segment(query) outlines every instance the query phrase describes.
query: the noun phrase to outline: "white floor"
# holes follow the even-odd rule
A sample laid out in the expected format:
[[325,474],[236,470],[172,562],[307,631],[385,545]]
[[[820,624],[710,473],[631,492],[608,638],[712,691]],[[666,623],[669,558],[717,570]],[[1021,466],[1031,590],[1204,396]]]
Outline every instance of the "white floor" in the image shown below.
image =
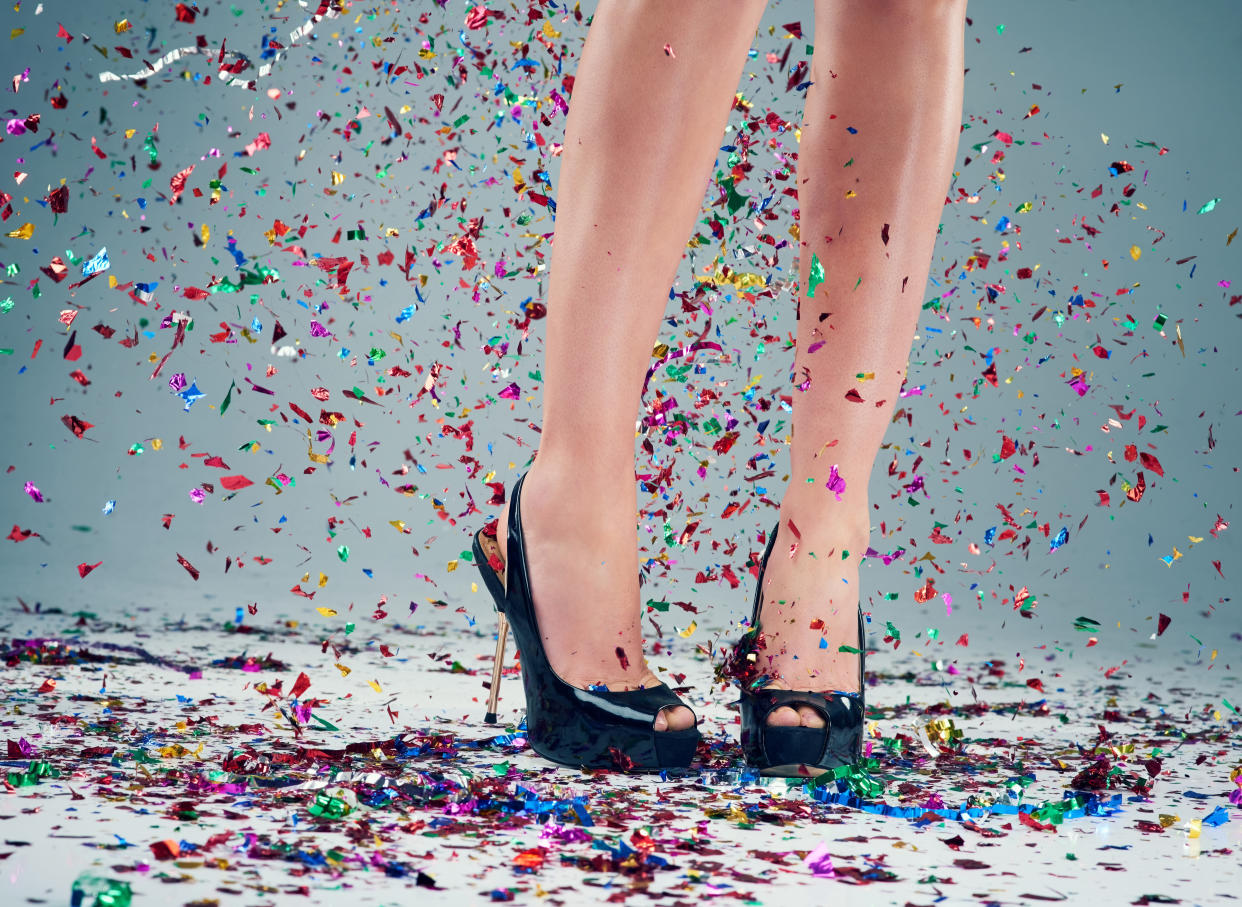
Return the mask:
[[[163,626],[154,614],[117,620],[11,613],[3,638],[8,790],[0,801],[0,904],[68,903],[73,882],[85,872],[130,884],[136,904],[303,904],[317,901],[368,904],[478,902],[686,904],[713,897],[753,904],[844,903],[1225,903],[1240,897],[1242,826],[1230,771],[1242,763],[1237,714],[1219,714],[1213,703],[1242,700],[1234,675],[1212,672],[1228,689],[1195,689],[1208,672],[1173,672],[1131,659],[1123,681],[1076,676],[1070,664],[1040,709],[1041,693],[973,664],[954,677],[930,672],[925,658],[885,650],[869,655],[869,705],[879,713],[873,747],[877,795],[851,799],[834,785],[815,794],[781,780],[759,780],[740,772],[731,692],[696,686],[689,698],[703,717],[713,756],[702,768],[677,779],[559,769],[525,752],[520,737],[481,722],[493,643],[484,628],[437,627],[385,627],[385,640],[402,642],[393,657],[383,657],[358,631],[345,650],[323,656],[310,629],[269,623],[240,634],[217,624]],[[1022,823],[1015,806],[1064,803],[1072,779],[1101,754],[1115,767],[1112,789],[1079,792],[1086,804],[1055,821]],[[303,670],[312,683],[299,700],[320,699],[299,738],[270,701],[290,710],[289,691]],[[343,786],[355,802],[344,818],[318,818],[308,810],[316,797]],[[938,752],[918,729],[946,717],[962,735],[952,750]],[[705,658],[688,653],[659,663],[704,679],[712,676]],[[252,672],[211,662],[241,653],[283,661]],[[501,720],[520,720],[520,680],[506,678]],[[412,751],[397,759],[375,748],[396,739]],[[280,680],[285,696],[267,696],[254,685]],[[248,759],[224,762],[247,747]]]

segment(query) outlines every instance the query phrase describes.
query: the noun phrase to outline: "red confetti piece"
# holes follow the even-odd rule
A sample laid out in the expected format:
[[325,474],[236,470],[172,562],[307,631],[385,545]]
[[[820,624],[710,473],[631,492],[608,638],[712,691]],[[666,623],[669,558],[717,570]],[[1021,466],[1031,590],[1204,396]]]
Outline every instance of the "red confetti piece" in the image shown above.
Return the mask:
[[102,561],[92,564],[80,563],[77,567],[80,578],[84,578],[91,572],[102,564]]
[[174,859],[180,856],[180,848],[178,842],[171,839],[156,842],[150,845],[152,852],[156,859],[163,861],[166,860]]
[[1158,475],[1163,476],[1164,472],[1159,460],[1155,456],[1141,451],[1139,458],[1143,465],[1154,472]]
[[226,476],[221,478],[221,483],[224,488],[231,491],[238,490],[254,484],[253,482],[243,475],[237,475],[233,476]]
[[190,562],[177,552],[176,556],[178,561],[187,571],[196,582],[199,579],[200,573],[198,569],[193,566]]
[[299,675],[289,693],[290,698],[298,698],[311,686],[311,680],[304,672],[300,672]]
[[76,437],[80,439],[86,430],[95,426],[91,423],[89,423],[75,416],[69,415],[65,415],[61,417],[62,423],[73,432]]

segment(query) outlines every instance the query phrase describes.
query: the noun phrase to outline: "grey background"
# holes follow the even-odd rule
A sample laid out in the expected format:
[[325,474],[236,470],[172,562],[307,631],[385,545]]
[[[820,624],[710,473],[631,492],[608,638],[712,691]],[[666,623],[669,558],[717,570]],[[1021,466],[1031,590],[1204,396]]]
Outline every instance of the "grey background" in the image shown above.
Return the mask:
[[[383,638],[386,626],[450,619],[490,633],[490,607],[462,556],[483,516],[465,514],[469,495],[488,515],[486,473],[510,486],[538,438],[542,322],[523,343],[513,324],[525,300],[543,301],[544,283],[525,274],[532,234],[554,231],[549,211],[514,195],[512,154],[530,186],[554,195],[559,161],[527,143],[533,124],[550,143],[563,139],[564,118],[545,105],[551,126],[492,101],[498,79],[517,94],[545,98],[561,81],[532,40],[533,75],[509,68],[533,29],[510,18],[465,35],[497,73],[446,84],[468,5],[456,2],[370,16],[359,7],[321,24],[250,91],[220,83],[212,56],[188,55],[144,83],[99,81],[205,37],[213,55],[222,42],[259,64],[264,33],[286,44],[303,11],[210,6],[188,25],[162,5],[128,10],[134,29],[118,36],[109,5],[79,3],[4,12],[12,72],[30,68],[5,118],[42,114],[39,132],[4,136],[5,159],[29,177],[19,186],[3,175],[15,211],[0,233],[34,223],[31,240],[0,237],[10,311],[0,315],[3,446],[0,522],[40,533],[24,542],[0,541],[5,606],[83,609],[122,620],[139,607],[217,624],[258,603],[248,622],[307,619],[338,635],[347,619],[358,623],[356,642]],[[958,288],[945,320],[926,310],[912,349],[908,386],[927,389],[901,402],[913,419],[892,424],[871,485],[877,550],[907,549],[891,566],[868,559],[861,583],[874,646],[891,620],[907,645],[940,659],[1064,655],[1095,671],[1141,656],[1199,665],[1226,669],[1242,628],[1230,588],[1238,569],[1237,527],[1211,537],[1215,516],[1234,521],[1239,488],[1237,423],[1238,251],[1236,111],[1242,98],[1233,63],[1242,21],[1231,2],[972,2],[967,14],[965,103],[954,185],[980,201],[946,208],[924,299]],[[751,456],[768,451],[783,477],[788,452],[746,430],[728,456],[714,457],[709,434],[694,430],[675,449],[650,436],[685,502],[709,495],[696,550],[664,545],[662,521],[643,521],[647,557],[666,551],[676,566],[649,568],[644,596],[694,602],[702,629],[688,643],[708,643],[747,610],[754,587],[743,566],[775,511],[755,506],[728,522],[718,517]],[[713,299],[722,347],[742,353],[729,364],[701,354],[686,386],[659,371],[651,380],[697,419],[743,415],[740,396],[754,370],[760,397],[789,394],[793,350],[769,343],[756,360],[752,313],[727,286]],[[763,55],[792,43],[791,66],[813,40],[810,2],[770,3],[740,87],[759,110],[797,121],[802,101]],[[316,225],[300,243],[310,255],[351,257],[348,301],[264,237],[273,220]],[[288,402],[361,420],[351,464],[351,420],[336,426],[333,462],[308,475],[306,430]],[[1057,552],[1033,530],[1029,549],[983,544],[984,529],[1003,524],[997,504],[1070,536]],[[465,217],[485,218],[477,246],[490,280],[475,304],[458,255],[435,251],[461,234]],[[189,301],[177,289],[240,276],[226,242],[230,230],[247,268],[276,267],[280,281]],[[75,290],[38,274],[54,255],[88,257],[107,247],[111,271]],[[1160,458],[1140,504],[1122,503],[1139,466],[1121,458],[1128,442]],[[192,313],[195,325],[153,381],[149,375],[173,341],[158,321],[174,309]],[[761,303],[772,335],[795,330],[789,292]],[[884,470],[895,454],[904,471],[921,455],[919,505]],[[210,344],[222,320],[241,327],[259,317],[258,343]],[[686,255],[674,290],[684,293],[717,250],[715,243]],[[467,478],[464,439],[442,435],[442,424],[472,422],[479,473]],[[148,307],[107,286],[108,278],[160,283]],[[274,319],[308,352],[300,361],[271,354]],[[587,27],[557,19],[571,74]],[[167,382],[180,371],[205,394],[187,413]],[[71,190],[68,213],[55,216],[37,201],[64,179]],[[78,362],[64,361],[64,308],[77,308]],[[657,342],[685,344],[687,328],[674,302]],[[1013,133],[999,184],[991,179],[995,129]],[[731,563],[743,584],[695,583],[695,573]],[[419,248],[411,273],[427,275],[420,303],[400,269],[407,246]],[[696,388],[725,380],[720,407],[693,410]],[[420,61],[417,16],[425,11],[439,57]],[[386,381],[392,396],[375,397],[376,377],[392,363],[423,374]],[[1026,585],[1039,604],[1024,620],[1003,599]],[[440,72],[389,78],[373,62],[441,67]],[[1075,285],[1097,304],[1057,326]],[[993,346],[1001,385],[971,394]],[[169,178],[196,164],[180,204],[168,204]],[[954,603],[913,601],[927,574]],[[1065,383],[1073,366],[1089,371],[1091,390],[1081,399]],[[404,137],[390,143],[383,107],[402,108]],[[441,363],[438,409],[420,388],[432,364]],[[434,131],[467,113],[473,130],[446,141]],[[739,214],[729,255],[757,244]],[[778,162],[760,155],[743,191],[761,198],[759,171]],[[416,220],[445,184],[444,200],[467,203]],[[158,170],[149,169],[143,141],[158,122]],[[249,158],[234,154],[265,130],[273,145]],[[364,103],[371,114],[348,142],[339,134]],[[60,421],[69,413],[94,424],[79,440]],[[1096,647],[1073,624],[1080,615],[1099,621]],[[1004,434],[1023,446],[1012,459],[993,462]],[[237,473],[256,483],[231,495],[218,480]],[[226,163],[219,205],[208,206],[209,182]],[[690,619],[676,607],[660,619],[667,635]],[[975,250],[993,256],[987,270],[962,271]],[[297,480],[280,494],[264,480],[281,470]],[[1115,405],[1137,417],[1104,434]],[[492,337],[510,343],[503,361],[482,351]],[[333,232],[362,226],[366,239],[329,242]],[[320,571],[330,578],[312,602],[288,591],[315,588]],[[200,506],[187,495],[204,480],[217,485]],[[787,250],[773,282],[797,278]],[[709,539],[740,543],[733,557],[710,550]],[[357,386],[382,406],[351,401],[341,392]],[[457,148],[457,165],[431,169],[445,148]],[[211,469],[190,454],[222,456],[230,469]],[[497,394],[515,380],[523,393],[512,405]],[[334,338],[310,336],[311,317],[327,324]],[[685,504],[668,521],[674,536],[686,526]],[[801,20],[805,38],[787,39],[782,25]],[[926,541],[936,520],[954,544]],[[177,562],[178,552],[202,571],[195,582]],[[37,504],[22,489],[30,480],[48,497]],[[1016,280],[1016,268],[1040,265],[1034,280]],[[738,270],[763,272],[761,262],[728,260]],[[785,235],[793,205],[777,196]],[[912,560],[930,551],[945,574]],[[986,301],[987,283],[1007,287],[997,302]],[[1107,167],[1120,159],[1135,168],[1114,178]],[[47,99],[63,90],[69,105],[53,111]],[[206,222],[212,236],[202,248],[192,238]],[[365,353],[376,346],[388,355],[370,367]],[[326,404],[307,393],[315,385],[331,390]],[[78,367],[91,379],[84,389],[68,376]],[[99,322],[117,329],[110,340],[90,329]],[[1151,327],[1157,313],[1166,313],[1165,337]],[[990,334],[965,320],[995,318]],[[1173,621],[1152,641],[1159,612]],[[388,624],[371,619],[383,596]],[[146,330],[132,350],[116,341]],[[1002,215],[1022,229],[996,233]],[[82,579],[76,564],[101,562]],[[640,473],[652,465],[636,445]],[[446,96],[437,118],[430,96]],[[56,38],[58,20],[75,40]]]

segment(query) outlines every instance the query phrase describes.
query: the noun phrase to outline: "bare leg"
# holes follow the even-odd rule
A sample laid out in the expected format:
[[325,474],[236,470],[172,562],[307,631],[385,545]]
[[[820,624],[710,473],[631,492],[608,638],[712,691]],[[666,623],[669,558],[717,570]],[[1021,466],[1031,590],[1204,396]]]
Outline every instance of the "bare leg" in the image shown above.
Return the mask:
[[[581,687],[603,682],[615,691],[660,683],[643,659],[636,536],[635,432],[641,389],[673,279],[702,202],[742,71],[766,0],[680,0],[600,0],[579,63],[567,123],[557,195],[558,210],[549,276],[542,438],[523,490],[523,519],[536,612],[552,667],[568,682]],[[693,714],[679,706],[657,717],[656,730],[689,727]]]
[[[761,623],[767,637],[766,670],[780,677],[772,686],[823,691],[858,689],[858,654],[838,652],[841,644],[857,648],[858,565],[870,537],[869,478],[904,377],[956,151],[962,109],[965,0],[815,0],[815,44],[798,165],[800,220],[801,289],[795,376],[810,385],[794,397],[790,484],[781,505],[781,528],[765,578]],[[819,726],[824,722],[808,707],[775,709],[768,720],[774,724]],[[823,264],[824,281],[807,297],[813,254]],[[828,486],[834,464],[846,486],[839,499]],[[791,520],[802,535],[799,542],[788,526]]]

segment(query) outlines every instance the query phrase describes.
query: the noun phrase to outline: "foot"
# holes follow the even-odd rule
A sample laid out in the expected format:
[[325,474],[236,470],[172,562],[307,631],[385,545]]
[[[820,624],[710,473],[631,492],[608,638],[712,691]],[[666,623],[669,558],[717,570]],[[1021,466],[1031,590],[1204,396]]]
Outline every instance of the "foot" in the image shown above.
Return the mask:
[[[828,507],[798,507],[789,497],[782,505],[780,528],[765,571],[759,620],[765,642],[758,654],[761,670],[769,676],[768,688],[826,692],[836,690],[854,692],[859,690],[859,654],[839,651],[841,644],[859,650],[857,618],[858,602],[858,565],[870,537],[865,512],[858,518]],[[768,725],[824,727],[823,718],[811,706],[775,708],[768,716]],[[791,518],[800,533],[800,539],[790,529]],[[790,548],[797,545],[791,559]]]
[[[632,484],[611,493],[598,488],[583,489],[579,476],[561,476],[555,468],[532,466],[523,483],[521,516],[533,602],[547,657],[553,670],[568,683],[584,690],[601,684],[611,691],[631,690],[663,683],[646,664],[641,637],[637,553],[634,534],[635,514]],[[660,710],[653,723],[655,731],[674,731],[693,727],[694,715],[687,707],[677,706]],[[507,556],[506,537],[510,504],[506,501],[499,515],[497,536],[502,562]]]

